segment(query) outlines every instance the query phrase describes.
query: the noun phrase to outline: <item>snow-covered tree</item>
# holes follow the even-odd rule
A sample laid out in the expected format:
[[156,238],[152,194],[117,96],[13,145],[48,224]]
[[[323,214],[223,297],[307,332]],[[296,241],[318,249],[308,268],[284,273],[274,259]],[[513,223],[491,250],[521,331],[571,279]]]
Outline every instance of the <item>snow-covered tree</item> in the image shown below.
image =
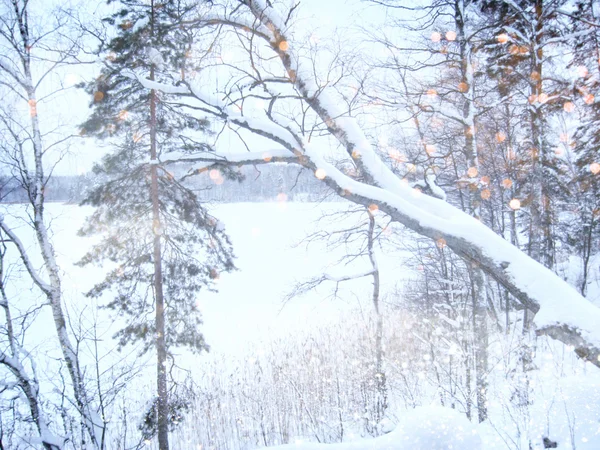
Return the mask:
[[[42,294],[51,310],[60,350],[67,369],[71,393],[65,395],[72,403],[77,422],[81,426],[79,444],[98,448],[100,444],[97,434],[104,426],[99,419],[93,399],[86,390],[86,378],[68,322],[62,283],[63,274],[57,260],[46,209],[46,191],[54,168],[60,157],[59,151],[70,136],[57,137],[48,131],[57,125],[52,123],[52,114],[45,109],[62,87],[47,82],[52,78],[60,76],[60,70],[70,64],[77,63],[80,50],[77,34],[68,26],[67,11],[58,12],[20,0],[0,1],[0,46],[3,50],[0,56],[0,86],[3,98],[0,123],[2,138],[2,163],[3,175],[9,175],[27,195],[27,223],[34,232],[36,245],[32,247],[25,245],[27,233],[10,225],[8,218],[0,214],[0,226],[6,239],[17,251],[23,266],[33,283]],[[58,445],[47,429],[43,437],[45,447]],[[35,394],[35,377],[31,375],[31,393]],[[33,397],[28,395],[30,403]]]
[[[169,390],[169,358],[173,361],[175,347],[185,347],[196,352],[208,349],[200,330],[201,318],[196,302],[198,292],[203,288],[213,289],[220,272],[233,270],[231,246],[219,222],[209,214],[192,191],[178,182],[159,160],[162,153],[175,150],[185,151],[189,145],[202,146],[200,139],[207,123],[186,113],[154,90],[146,91],[133,81],[127,70],[143,70],[150,81],[185,82],[186,60],[193,37],[182,24],[195,9],[195,2],[168,1],[161,3],[124,0],[122,9],[105,20],[119,29],[107,47],[107,63],[98,80],[89,86],[93,99],[94,112],[83,127],[84,131],[102,137],[117,135],[124,140],[94,170],[103,183],[91,191],[84,203],[98,207],[82,233],[103,233],[104,239],[82,260],[82,264],[108,259],[119,265],[87,295],[99,296],[109,289],[116,297],[106,305],[120,315],[127,316],[127,324],[117,335],[121,345],[141,341],[143,353],[154,347],[157,355],[157,398],[147,414],[143,429],[147,439],[157,433],[160,450],[169,449],[168,434],[185,402],[181,403],[174,396],[173,379]],[[177,73],[176,81],[170,74]]]

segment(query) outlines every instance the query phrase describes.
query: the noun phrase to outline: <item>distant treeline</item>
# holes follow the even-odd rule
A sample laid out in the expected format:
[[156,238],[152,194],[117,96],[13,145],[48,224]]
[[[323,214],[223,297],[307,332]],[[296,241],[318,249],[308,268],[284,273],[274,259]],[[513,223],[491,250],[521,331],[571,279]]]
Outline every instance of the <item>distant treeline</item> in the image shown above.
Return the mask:
[[[184,184],[196,191],[200,198],[207,201],[231,202],[287,200],[294,201],[318,201],[330,196],[333,201],[340,198],[336,196],[331,196],[331,192],[315,178],[313,173],[297,166],[276,163],[257,166],[245,166],[231,170],[200,174],[185,178]],[[87,191],[97,183],[103,182],[92,173],[69,176],[58,175],[51,177],[46,186],[46,201],[59,202],[80,203],[85,197]],[[0,176],[0,203],[22,203],[28,201],[26,191],[15,177]],[[186,170],[182,168],[175,173],[179,177],[185,174]]]

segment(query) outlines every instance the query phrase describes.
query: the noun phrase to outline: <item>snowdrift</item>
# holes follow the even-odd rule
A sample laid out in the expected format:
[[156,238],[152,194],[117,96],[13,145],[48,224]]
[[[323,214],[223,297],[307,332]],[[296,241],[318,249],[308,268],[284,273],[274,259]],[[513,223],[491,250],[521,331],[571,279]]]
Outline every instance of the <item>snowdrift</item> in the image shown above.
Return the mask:
[[462,414],[452,409],[441,407],[418,407],[404,418],[393,431],[381,437],[348,443],[332,444],[297,443],[268,448],[274,450],[411,450],[483,450],[482,442],[475,426]]

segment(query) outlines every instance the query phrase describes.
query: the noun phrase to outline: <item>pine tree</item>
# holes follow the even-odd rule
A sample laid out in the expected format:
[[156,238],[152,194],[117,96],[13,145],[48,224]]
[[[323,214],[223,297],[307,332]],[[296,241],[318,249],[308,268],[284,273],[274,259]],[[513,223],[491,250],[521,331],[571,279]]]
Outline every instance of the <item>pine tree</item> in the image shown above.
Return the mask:
[[120,29],[107,46],[107,64],[98,80],[86,89],[93,94],[94,112],[83,127],[84,131],[103,138],[116,135],[123,140],[113,153],[105,157],[93,170],[103,182],[90,192],[84,203],[97,207],[82,234],[102,233],[105,238],[82,259],[82,265],[107,259],[119,265],[87,295],[97,297],[109,290],[116,295],[106,306],[127,319],[127,325],[117,333],[120,346],[140,342],[144,353],[156,346],[157,360],[157,397],[141,428],[146,437],[157,431],[160,450],[168,450],[168,432],[178,411],[186,408],[179,400],[170,399],[167,376],[167,358],[174,358],[171,349],[182,346],[196,352],[209,349],[198,329],[202,321],[196,303],[197,293],[204,288],[213,289],[220,272],[234,269],[231,245],[218,221],[205,210],[194,193],[179,182],[160,162],[160,154],[171,150],[186,151],[203,147],[196,136],[207,131],[207,121],[192,118],[169,103],[154,90],[146,91],[130,78],[127,71],[146,71],[150,80],[185,78],[186,53],[190,50],[193,35],[181,24],[196,13],[195,5],[177,1],[169,1],[159,4],[123,0],[124,7],[106,21]]

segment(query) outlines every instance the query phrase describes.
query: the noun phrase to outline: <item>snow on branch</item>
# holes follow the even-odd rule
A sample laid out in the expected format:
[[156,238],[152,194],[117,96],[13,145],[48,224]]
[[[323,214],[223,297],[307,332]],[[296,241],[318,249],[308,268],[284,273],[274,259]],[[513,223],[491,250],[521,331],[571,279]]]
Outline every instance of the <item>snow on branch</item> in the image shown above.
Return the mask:
[[328,274],[323,275],[323,280],[332,281],[337,283],[347,281],[354,280],[366,277],[371,275],[376,271],[372,270],[367,271],[349,275],[339,276],[335,276]]
[[337,276],[330,274],[324,274],[321,276],[315,277],[306,281],[296,284],[290,292],[285,297],[284,304],[290,301],[295,297],[303,295],[315,289],[323,283],[328,281],[335,282],[336,285],[333,296],[337,296],[338,289],[340,283],[359,279],[373,275],[377,271],[370,268],[370,270],[349,275],[343,275]]
[[188,173],[181,178],[183,180],[189,177],[203,173],[211,169],[226,166],[230,166],[239,167],[247,165],[261,165],[276,162],[292,164],[302,164],[302,158],[291,154],[288,150],[282,149],[278,149],[261,152],[244,152],[228,153],[206,152],[195,154],[184,154],[180,152],[170,152],[163,155],[161,164],[168,165],[182,163],[196,163]]
[[232,105],[228,105],[223,101],[212,94],[207,93],[196,83],[181,82],[176,85],[171,85],[150,80],[132,71],[128,70],[123,72],[124,75],[136,80],[144,87],[148,89],[155,90],[168,94],[182,95],[198,100],[208,108],[201,108],[202,111],[217,117],[229,123],[243,128],[254,133],[270,139],[278,143],[289,150],[293,150],[301,145],[301,139],[298,137],[289,129],[271,119],[251,117],[244,116],[238,108]]
[[0,229],[8,236],[10,240],[16,247],[19,253],[21,259],[25,267],[35,284],[47,295],[49,295],[51,291],[51,286],[45,281],[42,278],[38,272],[34,267],[23,244],[16,234],[12,230],[4,221],[4,217],[0,214]]
[[169,152],[162,155],[161,160],[162,164],[167,164],[197,162],[206,163],[206,166],[218,164],[225,165],[245,165],[258,164],[272,162],[287,162],[291,163],[300,161],[298,157],[291,154],[288,150],[282,149],[276,149],[263,152],[238,152],[234,153],[212,152],[204,152],[196,154],[189,154],[178,152]]
[[268,40],[272,38],[271,31],[260,23],[255,21],[254,23],[245,20],[241,17],[236,17],[235,19],[214,15],[209,15],[204,17],[197,23],[202,26],[206,26],[223,25],[238,29],[243,31],[248,32]]
[[[429,197],[416,199],[411,195],[412,189],[403,183],[396,175],[381,159],[376,153],[366,136],[354,117],[349,117],[340,106],[340,100],[334,96],[331,89],[322,89],[314,82],[314,71],[311,63],[309,68],[300,56],[294,53],[294,48],[300,47],[286,37],[276,26],[277,19],[272,19],[270,15],[273,8],[261,8],[262,2],[257,3],[253,0],[248,0],[250,9],[268,28],[272,30],[276,40],[272,49],[277,53],[289,75],[303,99],[320,118],[326,126],[328,130],[346,150],[347,154],[352,158],[367,182],[403,196],[406,201],[420,208],[423,204],[427,206],[429,213],[445,219],[455,216],[459,211],[446,203]],[[283,47],[277,44],[285,40],[289,44]]]
[[122,73],[123,76],[133,79],[137,81],[143,86],[148,89],[157,90],[169,94],[186,94],[190,93],[188,86],[182,85],[177,86],[158,82],[150,80],[142,76],[131,70],[124,70]]

